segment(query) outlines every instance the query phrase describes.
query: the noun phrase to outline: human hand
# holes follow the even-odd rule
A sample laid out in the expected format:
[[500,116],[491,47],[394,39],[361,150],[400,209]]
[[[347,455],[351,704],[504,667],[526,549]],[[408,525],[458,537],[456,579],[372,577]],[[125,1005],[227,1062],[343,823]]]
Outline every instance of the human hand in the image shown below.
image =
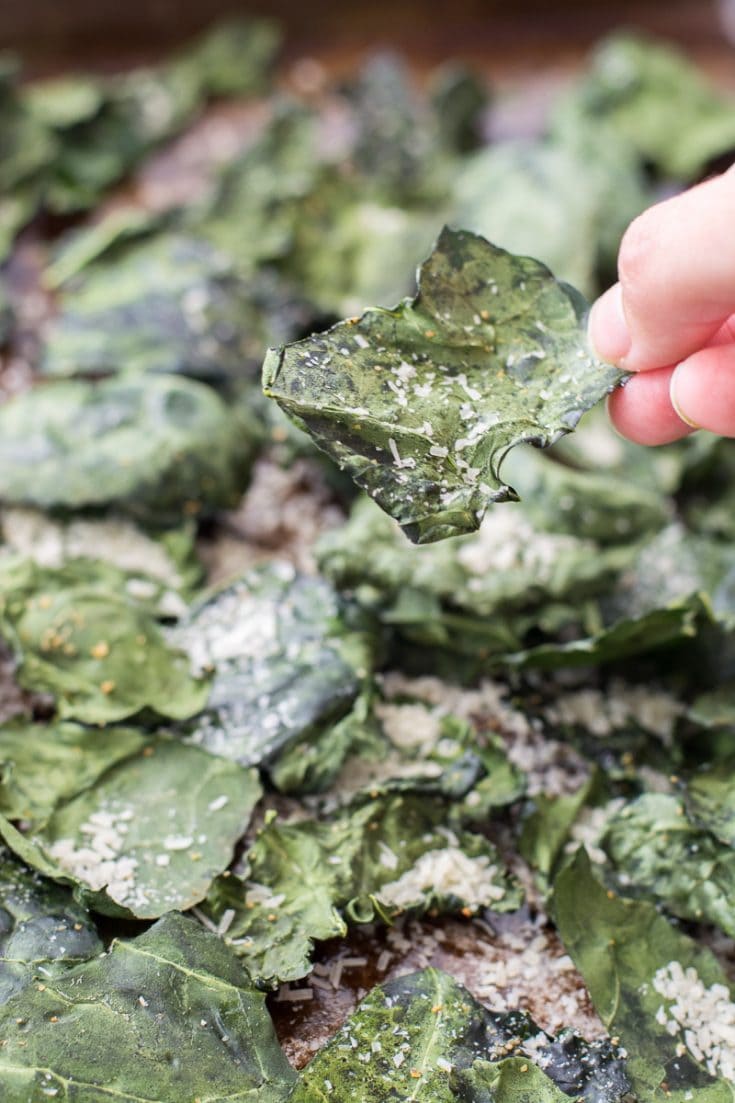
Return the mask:
[[589,337],[599,357],[637,374],[609,397],[609,413],[615,428],[634,442],[650,445],[669,443],[701,427],[724,436],[735,436],[735,167],[723,174],[648,209],[631,224],[622,241],[619,254],[619,282],[594,303],[589,320]]

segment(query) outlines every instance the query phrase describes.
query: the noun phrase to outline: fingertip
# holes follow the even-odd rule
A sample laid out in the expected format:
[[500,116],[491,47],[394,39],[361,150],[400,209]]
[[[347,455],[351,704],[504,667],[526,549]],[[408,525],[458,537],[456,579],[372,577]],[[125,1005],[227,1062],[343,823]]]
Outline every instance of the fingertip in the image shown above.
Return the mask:
[[726,437],[735,437],[735,345],[715,345],[697,352],[680,363],[672,374],[670,382],[670,399],[673,407],[681,418],[689,424]]
[[613,392],[608,399],[608,411],[612,424],[618,433],[632,442],[649,446],[654,446],[674,442],[694,432],[693,427],[680,418],[671,402],[670,393],[670,384],[673,368],[662,368],[636,374],[629,379],[626,384]]
[[588,321],[588,338],[593,351],[598,358],[611,364],[620,364],[630,351],[631,339],[624,313],[620,283],[609,289],[592,305]]

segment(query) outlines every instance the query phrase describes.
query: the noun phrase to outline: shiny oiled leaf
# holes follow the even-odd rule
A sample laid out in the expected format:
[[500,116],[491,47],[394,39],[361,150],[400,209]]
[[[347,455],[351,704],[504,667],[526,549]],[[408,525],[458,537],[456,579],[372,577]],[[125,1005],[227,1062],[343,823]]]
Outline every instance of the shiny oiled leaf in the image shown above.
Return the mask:
[[192,676],[186,656],[165,641],[153,617],[129,597],[95,580],[87,562],[47,571],[26,560],[0,570],[0,631],[17,655],[19,683],[30,690],[53,694],[60,717],[92,724],[104,724],[131,717],[147,709],[167,718],[185,719],[201,711],[210,690],[206,680]]
[[495,1013],[486,1009],[448,974],[430,968],[391,981],[373,989],[339,1031],[302,1072],[289,1103],[313,1103],[330,1099],[337,1103],[383,1103],[388,1099],[414,1100],[423,1103],[561,1103],[570,1097],[603,1103],[625,1103],[630,1086],[620,1057],[607,1042],[589,1045],[573,1034],[557,1040],[541,1031],[529,1016],[521,1012]]
[[268,354],[264,366],[264,389],[398,522],[415,542],[424,543],[477,529],[489,502],[518,497],[500,478],[500,465],[510,447],[525,442],[546,446],[574,428],[581,416],[621,380],[620,372],[593,359],[584,338],[584,300],[537,261],[508,254],[469,232],[445,230],[420,272],[418,296],[391,310],[369,310],[359,319]]
[[731,936],[735,936],[735,851],[704,830],[691,823],[686,814],[682,801],[675,796],[661,793],[648,793],[623,807],[608,825],[603,843],[623,884],[660,902],[673,914],[682,918],[708,922],[718,926]]
[[31,986],[7,1002],[0,1015],[0,1028],[5,1044],[0,1051],[0,1074],[6,1103],[26,1103],[54,1096],[90,1103],[113,1098],[121,1103],[176,1103],[196,1099],[217,1103],[251,1100],[258,1103],[282,1103],[295,1076],[281,1051],[262,996],[251,988],[241,967],[222,942],[186,917],[173,913],[133,940],[116,940],[106,954],[74,968],[45,985]]
[[[593,874],[583,849],[556,879],[554,891],[554,916],[561,938],[584,979],[597,1012],[611,1033],[619,1038],[629,1057],[628,1068],[635,1092],[647,1103],[681,1103],[694,1098],[699,1103],[731,1103],[735,1096],[735,1071],[731,1038],[735,1019],[735,1005],[724,975],[714,956],[672,925],[650,903],[623,899],[606,890]],[[712,1030],[709,1043],[704,1036],[707,1029]]]
[[68,510],[112,506],[128,514],[160,524],[181,520],[183,514],[235,504],[244,488],[255,445],[256,429],[238,413],[228,408],[210,388],[192,381],[163,375],[143,380],[111,380],[100,382],[61,382],[45,385],[16,398],[0,407],[0,502]]
[[6,825],[2,830],[9,845],[46,875],[75,886],[78,895],[102,913],[152,919],[174,909],[185,910],[204,899],[214,878],[229,866],[236,843],[244,833],[261,790],[256,773],[173,740],[160,739],[148,743],[143,749],[111,767],[95,784],[59,804],[43,826],[21,833]]
[[[171,643],[187,652],[193,673],[215,672],[204,712],[185,729],[188,740],[216,754],[250,765],[269,764],[285,749],[300,740],[314,741],[347,716],[371,670],[373,643],[370,621],[344,601],[326,581],[298,574],[290,564],[278,561],[255,569],[200,603],[169,635]],[[346,745],[335,758],[332,770],[338,770]]]
[[74,901],[70,891],[43,878],[37,873],[26,868],[5,849],[0,849],[0,1006],[36,978],[39,982],[58,975],[70,966],[96,956],[102,952],[103,946],[91,917],[84,908]]

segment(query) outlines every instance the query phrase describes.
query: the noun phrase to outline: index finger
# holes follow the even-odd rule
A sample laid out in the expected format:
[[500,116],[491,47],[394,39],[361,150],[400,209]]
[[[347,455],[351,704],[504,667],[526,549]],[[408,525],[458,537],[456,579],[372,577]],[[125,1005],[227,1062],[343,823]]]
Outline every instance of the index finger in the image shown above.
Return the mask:
[[676,364],[705,345],[735,308],[735,170],[730,171],[648,209],[631,224],[621,243],[619,258],[619,284],[604,294],[591,311],[589,329],[592,343],[599,356],[630,371],[650,370]]

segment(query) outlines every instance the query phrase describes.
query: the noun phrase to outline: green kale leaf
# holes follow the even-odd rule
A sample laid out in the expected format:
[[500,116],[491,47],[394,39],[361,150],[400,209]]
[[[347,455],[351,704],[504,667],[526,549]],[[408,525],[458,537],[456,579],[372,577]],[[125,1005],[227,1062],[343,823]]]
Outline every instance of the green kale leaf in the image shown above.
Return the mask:
[[609,141],[627,141],[643,163],[654,168],[659,174],[687,182],[696,178],[712,159],[730,153],[735,147],[735,115],[731,101],[719,93],[681,52],[672,47],[635,34],[620,33],[612,35],[597,46],[589,69],[555,108],[552,120],[552,131],[556,134],[574,134],[594,127],[603,138],[609,129]]
[[[39,826],[17,830],[6,821],[0,829],[9,846],[44,875],[75,887],[77,897],[104,914],[133,916],[143,919],[157,918],[169,910],[187,910],[205,897],[214,878],[229,866],[237,840],[243,835],[261,791],[256,772],[169,739],[153,739],[133,754],[115,763],[88,788],[79,787],[74,795],[65,796]],[[117,736],[114,729],[105,737],[114,742]]]
[[263,1103],[282,1103],[295,1077],[278,1044],[262,995],[252,990],[241,967],[222,942],[186,917],[172,913],[136,939],[114,941],[108,952],[71,969],[47,983],[28,987],[9,1000],[0,1011],[0,1029],[6,1044],[0,1052],[0,1071],[7,1103],[19,1103],[71,1091],[80,1103],[97,1103],[110,1095],[121,1102],[177,1103],[195,1097],[224,1103],[251,1098]]
[[481,836],[466,832],[456,833],[447,826],[447,803],[438,797],[409,791],[379,795],[376,791],[356,797],[350,805],[324,820],[305,820],[293,823],[267,822],[247,856],[249,871],[245,882],[233,877],[219,879],[210,895],[207,911],[218,928],[226,922],[226,936],[257,984],[271,986],[306,975],[309,970],[313,942],[346,932],[345,918],[355,924],[390,918],[406,910],[424,912],[432,908],[444,912],[487,907],[502,913],[519,908],[523,896],[517,884],[504,870],[497,850]]
[[629,1087],[623,1060],[609,1043],[589,1045],[571,1033],[556,1040],[539,1029],[530,1017],[520,1012],[496,1013],[487,1010],[448,974],[429,968],[388,982],[373,989],[339,1031],[302,1072],[288,1103],[304,1103],[331,1098],[336,1103],[349,1103],[359,1086],[361,1103],[381,1103],[390,1097],[425,1103],[560,1103],[571,1097],[591,1103],[624,1103]]
[[93,922],[86,910],[74,901],[69,890],[44,879],[35,872],[27,869],[6,850],[0,848],[0,1005],[4,1004],[35,978],[39,981],[58,976],[70,966],[102,954],[103,946]]
[[187,719],[202,710],[209,692],[208,682],[191,674],[187,657],[167,643],[151,613],[99,575],[94,561],[78,560],[63,568],[46,570],[27,560],[0,565],[0,631],[18,657],[18,682],[31,690],[53,694],[60,717],[96,725],[118,721],[148,710],[171,719]]
[[52,509],[78,510],[111,506],[130,515],[159,524],[181,521],[183,513],[235,505],[245,486],[258,432],[241,411],[231,411],[210,388],[189,380],[163,375],[143,380],[109,380],[101,382],[58,382],[37,388],[0,406],[0,501]]
[[612,860],[619,881],[630,892],[640,892],[663,904],[673,914],[682,918],[708,922],[718,926],[731,936],[735,935],[735,851],[705,830],[690,822],[681,800],[671,794],[647,793],[620,809],[609,823],[601,843]]
[[476,235],[445,229],[420,273],[418,296],[391,310],[375,310],[300,342],[268,353],[264,366],[264,390],[397,521],[414,542],[425,543],[478,529],[488,503],[518,498],[516,492],[500,480],[500,464],[511,447],[526,442],[546,446],[574,428],[583,413],[608,393],[622,377],[618,371],[592,359],[583,331],[584,300],[536,261],[507,254]]
[[[582,849],[556,879],[554,890],[554,918],[563,942],[584,979],[597,1012],[628,1053],[628,1069],[635,1092],[647,1103],[681,1103],[693,1097],[702,1103],[731,1103],[735,1096],[732,1048],[729,1038],[735,1018],[735,1008],[723,973],[714,956],[672,925],[650,903],[620,898],[601,884],[592,873],[586,853]],[[717,1010],[702,1011],[711,999]],[[715,1027],[710,1041],[703,1034]]]
[[[204,712],[186,727],[187,740],[213,753],[246,764],[270,766],[285,749],[296,743],[312,744],[349,714],[370,674],[374,639],[369,620],[343,600],[325,580],[300,575],[285,561],[255,569],[199,604],[169,634],[170,642],[188,653],[194,672],[215,672]],[[330,763],[322,784],[338,769],[349,744],[345,744]],[[304,780],[294,778],[297,787]]]

